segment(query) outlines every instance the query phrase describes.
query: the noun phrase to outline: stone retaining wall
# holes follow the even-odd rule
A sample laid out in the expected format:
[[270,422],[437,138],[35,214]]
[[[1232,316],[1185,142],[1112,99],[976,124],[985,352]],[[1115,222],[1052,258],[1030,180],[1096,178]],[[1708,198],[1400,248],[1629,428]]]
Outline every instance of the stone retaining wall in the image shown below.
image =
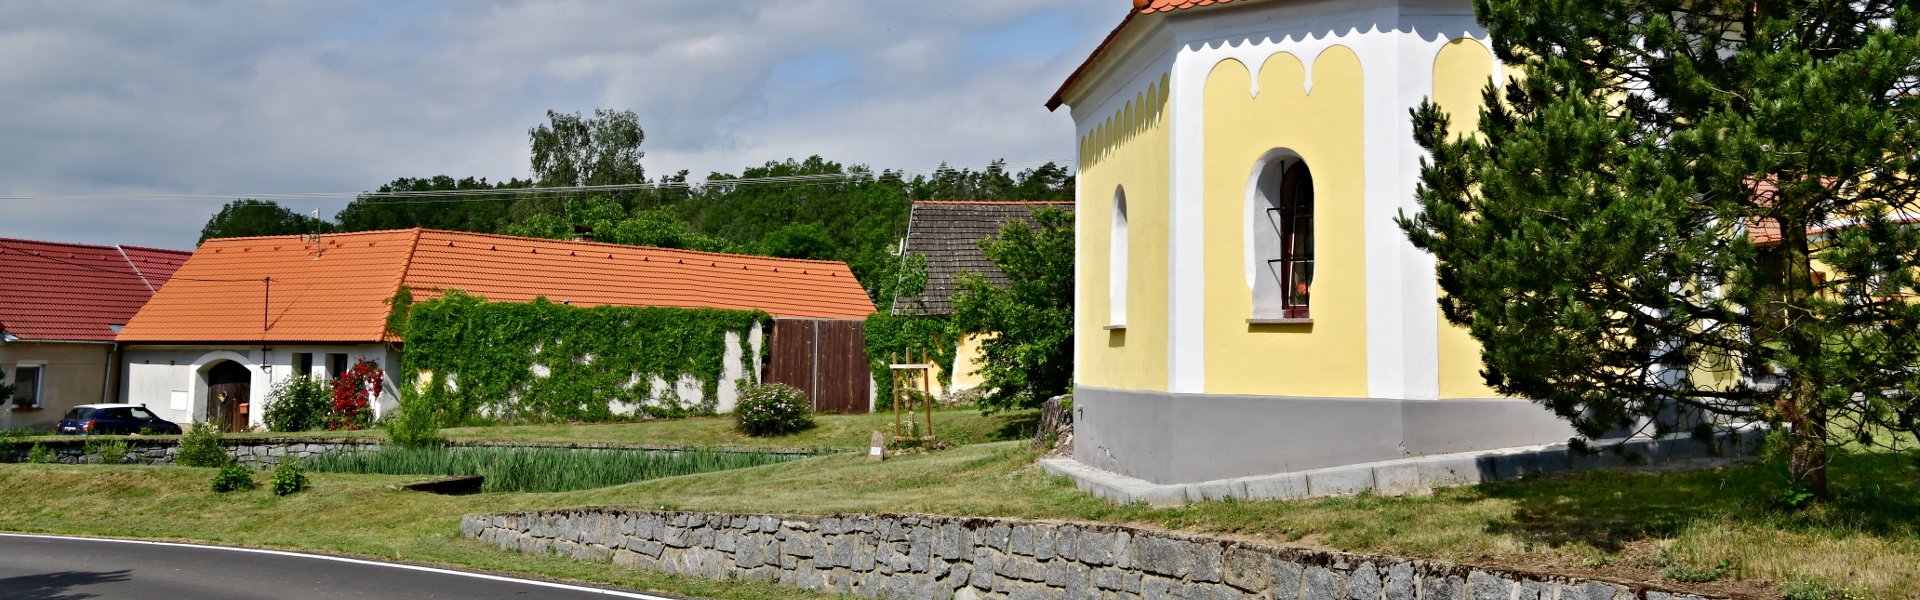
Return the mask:
[[979,599],[1045,599],[1486,600],[1700,600],[1700,596],[1647,587],[1398,558],[1293,549],[1109,525],[907,515],[799,516],[642,511],[591,508],[523,513],[466,515],[461,534],[504,549],[711,579],[758,579],[810,590],[892,598]]
[[[89,440],[74,438],[36,442],[16,442],[0,448],[0,462],[23,462],[35,443],[52,451],[56,461],[65,464],[97,464],[101,461],[96,449],[89,446],[114,441],[124,441],[129,445],[126,464],[171,465],[178,451],[176,438],[146,440],[128,439]],[[240,464],[259,469],[272,469],[286,456],[305,459],[315,455],[338,451],[371,451],[380,448],[379,443],[355,441],[288,439],[224,439],[219,442]]]
[[[177,438],[159,438],[153,439],[64,437],[29,441],[0,442],[0,462],[23,462],[33,445],[43,445],[53,452],[57,462],[68,464],[96,464],[101,462],[97,452],[88,445],[117,441],[128,442],[127,464],[171,465],[177,452]],[[219,441],[240,464],[259,469],[272,469],[286,456],[306,459],[315,455],[339,451],[376,451],[382,446],[378,441],[350,439],[280,438],[224,438]],[[548,447],[567,448],[585,452],[679,452],[682,447],[625,446],[602,444],[558,444],[479,442],[454,442],[450,447]],[[745,451],[797,455],[818,453],[814,449],[739,449]]]

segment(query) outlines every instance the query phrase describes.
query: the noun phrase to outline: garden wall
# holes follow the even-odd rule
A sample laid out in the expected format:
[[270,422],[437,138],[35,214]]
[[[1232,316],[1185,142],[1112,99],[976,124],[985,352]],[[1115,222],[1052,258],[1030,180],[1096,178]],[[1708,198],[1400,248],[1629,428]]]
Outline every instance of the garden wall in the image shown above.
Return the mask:
[[[42,445],[52,451],[57,462],[68,464],[94,464],[100,462],[98,455],[87,444],[119,439],[129,443],[127,464],[171,465],[177,450],[177,439],[140,439],[112,438],[105,440],[74,437],[49,440],[0,442],[0,462],[23,462],[34,444]],[[284,438],[246,439],[225,438],[219,442],[240,464],[259,469],[276,467],[286,455],[305,460],[315,455],[339,451],[374,451],[382,447],[379,440]],[[672,452],[681,448],[600,444],[554,444],[479,442],[453,442],[448,446],[545,447],[569,448],[584,451],[615,451]],[[816,454],[818,450],[804,449],[755,449],[741,451],[780,454]]]
[[1168,598],[1310,600],[1663,600],[1703,598],[1651,587],[1389,557],[1295,549],[1111,525],[906,515],[801,516],[640,511],[590,508],[523,513],[465,515],[461,534],[510,551],[554,555],[708,579],[758,579],[810,590],[889,598],[1044,599]]

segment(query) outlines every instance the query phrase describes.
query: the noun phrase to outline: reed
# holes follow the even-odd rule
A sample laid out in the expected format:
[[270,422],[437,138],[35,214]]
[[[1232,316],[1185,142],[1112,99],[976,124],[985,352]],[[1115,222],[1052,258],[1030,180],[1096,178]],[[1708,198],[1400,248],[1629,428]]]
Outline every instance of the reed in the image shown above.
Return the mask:
[[413,448],[389,447],[370,452],[360,451],[335,452],[314,456],[305,461],[310,471],[344,473],[460,476],[484,475],[483,492],[558,492],[596,488],[660,478],[744,468],[788,461],[799,456],[786,454],[695,449],[672,451],[555,448],[551,447],[469,447]]

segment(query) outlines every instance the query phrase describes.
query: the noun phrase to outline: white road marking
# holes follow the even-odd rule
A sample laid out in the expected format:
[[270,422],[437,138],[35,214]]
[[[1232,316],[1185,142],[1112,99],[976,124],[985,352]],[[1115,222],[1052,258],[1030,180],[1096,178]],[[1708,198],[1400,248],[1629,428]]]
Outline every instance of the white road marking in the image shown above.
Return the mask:
[[542,587],[640,600],[681,600],[667,597],[551,582],[437,568],[324,555],[262,549],[110,538],[84,537],[29,534],[0,533],[0,537],[25,538],[115,543],[205,549],[314,559],[449,575],[530,585]]

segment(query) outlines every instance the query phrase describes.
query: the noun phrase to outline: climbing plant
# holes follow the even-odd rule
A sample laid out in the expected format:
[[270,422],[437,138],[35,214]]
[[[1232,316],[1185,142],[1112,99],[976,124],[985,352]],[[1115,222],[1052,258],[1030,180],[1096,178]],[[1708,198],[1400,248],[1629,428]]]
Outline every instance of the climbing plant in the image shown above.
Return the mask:
[[[537,298],[531,303],[496,303],[452,289],[439,298],[413,304],[394,323],[404,322],[405,370],[427,405],[438,407],[444,425],[481,417],[514,420],[607,420],[614,417],[614,403],[625,403],[648,417],[670,417],[714,413],[725,368],[728,333],[738,333],[743,344],[752,327],[769,325],[771,318],[762,312],[654,307],[573,307]],[[690,378],[700,384],[699,398],[679,398],[679,383]]]
[[918,363],[922,356],[929,357],[940,369],[938,379],[940,386],[950,385],[956,356],[956,341],[959,337],[950,330],[950,321],[947,317],[919,315],[895,315],[884,313],[875,313],[868,316],[863,330],[866,350],[874,380],[877,409],[890,409],[892,400],[891,361]]
[[330,430],[353,430],[364,429],[370,424],[373,412],[371,406],[383,388],[385,375],[377,363],[361,357],[346,373],[332,381],[332,409],[327,418],[326,427]]

